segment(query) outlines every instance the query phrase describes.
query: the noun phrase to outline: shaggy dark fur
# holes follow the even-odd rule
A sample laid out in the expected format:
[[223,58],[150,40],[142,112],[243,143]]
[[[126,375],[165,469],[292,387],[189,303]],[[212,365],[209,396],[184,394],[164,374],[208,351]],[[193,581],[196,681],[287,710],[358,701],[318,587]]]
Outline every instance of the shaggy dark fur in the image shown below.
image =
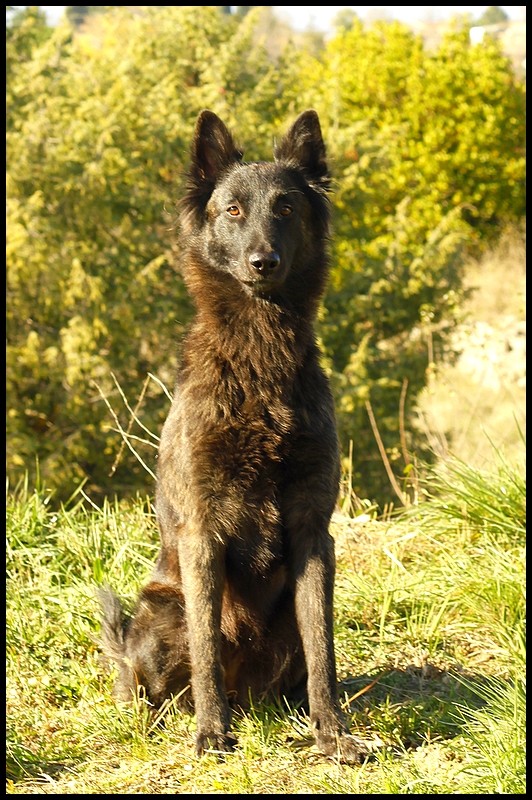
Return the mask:
[[364,746],[348,733],[338,702],[333,636],[334,543],[327,530],[339,489],[339,456],[332,398],[312,329],[327,275],[326,247],[329,225],[329,172],[317,113],[310,109],[300,115],[275,150],[274,162],[245,163],[227,127],[213,112],[203,111],[196,122],[188,187],[181,210],[182,271],[197,312],[186,340],[173,401],[160,441],[156,501],[161,547],[152,580],[141,592],[133,617],[123,623],[118,601],[109,590],[102,590],[104,647],[119,664],[118,695],[127,699],[141,684],[155,707],[190,684],[197,723],[197,751],[232,749],[236,741],[230,729],[230,705],[246,707],[250,698],[307,696],[315,741],[323,753],[358,763],[366,754]]

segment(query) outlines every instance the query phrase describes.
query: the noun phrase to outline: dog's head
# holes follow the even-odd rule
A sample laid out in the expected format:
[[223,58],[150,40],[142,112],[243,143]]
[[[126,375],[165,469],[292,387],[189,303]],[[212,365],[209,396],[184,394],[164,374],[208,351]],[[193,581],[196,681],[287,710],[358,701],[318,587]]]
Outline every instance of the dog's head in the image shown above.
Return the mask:
[[329,205],[327,194],[330,187],[330,178],[318,115],[313,109],[303,112],[275,148],[273,161],[246,163],[230,132],[220,118],[206,109],[198,116],[193,141],[188,186],[181,212],[181,221],[186,240],[195,256],[194,261],[213,273],[224,283],[236,281],[248,294],[268,298],[288,296],[297,288],[298,295],[317,295],[322,290],[326,269],[325,247],[329,224]]

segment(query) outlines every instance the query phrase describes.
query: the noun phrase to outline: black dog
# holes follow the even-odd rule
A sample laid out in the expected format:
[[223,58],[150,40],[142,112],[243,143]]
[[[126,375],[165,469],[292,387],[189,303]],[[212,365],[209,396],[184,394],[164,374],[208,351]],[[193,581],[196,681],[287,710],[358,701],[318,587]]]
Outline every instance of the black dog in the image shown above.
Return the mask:
[[231,751],[236,741],[230,730],[230,704],[245,708],[251,698],[307,696],[315,741],[323,753],[356,763],[366,756],[365,746],[349,734],[338,703],[333,631],[334,542],[327,531],[339,489],[339,458],[333,403],[327,379],[320,366],[313,325],[326,280],[330,180],[318,115],[310,109],[300,115],[275,150],[274,162],[246,163],[224,123],[211,111],[202,111],[196,123],[187,191],[182,204],[182,272],[197,312],[185,344],[173,402],[160,441],[156,504],[162,546],[152,580],[141,592],[133,617],[123,623],[118,601],[109,590],[102,591],[104,647],[119,663],[118,695],[126,699],[141,685],[156,708],[172,694],[185,699],[190,684],[197,721],[197,750]]

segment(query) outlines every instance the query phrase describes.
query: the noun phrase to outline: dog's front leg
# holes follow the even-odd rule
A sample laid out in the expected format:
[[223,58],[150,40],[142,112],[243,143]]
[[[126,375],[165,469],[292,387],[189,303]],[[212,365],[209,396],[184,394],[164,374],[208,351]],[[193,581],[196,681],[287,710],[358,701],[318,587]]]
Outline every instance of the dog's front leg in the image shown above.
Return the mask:
[[317,746],[324,754],[335,756],[348,763],[360,763],[368,753],[365,745],[349,734],[337,697],[337,683],[333,636],[333,600],[335,565],[334,543],[329,533],[317,537],[311,545],[308,541],[296,561],[295,600],[296,613],[307,665],[308,679],[307,685],[311,723]]
[[205,750],[230,751],[235,747],[236,739],[230,732],[230,713],[226,695],[221,661],[220,630],[222,596],[225,577],[224,546],[216,537],[191,527],[181,531],[178,546],[186,615],[191,662],[192,688],[197,724],[196,751],[201,755]]

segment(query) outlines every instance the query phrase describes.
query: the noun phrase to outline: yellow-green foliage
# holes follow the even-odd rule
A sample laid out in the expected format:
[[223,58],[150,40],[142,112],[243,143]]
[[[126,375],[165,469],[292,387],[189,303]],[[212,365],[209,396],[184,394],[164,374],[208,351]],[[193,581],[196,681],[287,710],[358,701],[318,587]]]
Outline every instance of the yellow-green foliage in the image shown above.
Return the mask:
[[[479,249],[524,213],[524,89],[494,42],[471,47],[465,32],[451,33],[434,53],[425,51],[421,39],[399,24],[381,23],[367,29],[355,19],[320,49],[307,53],[288,40],[274,49],[275,21],[270,7],[258,7],[241,17],[220,12],[220,7],[143,7],[139,14],[124,6],[95,16],[74,33],[67,21],[51,33],[31,8],[8,29],[7,246],[7,309],[8,475],[14,480],[37,469],[62,497],[86,477],[93,493],[125,493],[152,482],[126,447],[116,473],[109,477],[121,443],[103,393],[126,429],[131,418],[112,376],[133,408],[150,372],[171,389],[177,341],[191,312],[179,275],[179,247],[172,232],[195,116],[205,106],[222,115],[245,146],[247,158],[270,158],[272,141],[299,111],[313,106],[320,114],[336,181],[331,283],[320,321],[320,334],[335,387],[343,445],[354,440],[354,486],[359,494],[383,501],[389,489],[364,406],[369,397],[390,457],[399,463],[399,396],[406,380],[412,402],[427,379],[427,343],[444,347],[462,295],[460,263],[464,247]],[[159,384],[149,382],[137,414],[148,430],[158,433],[169,403]],[[135,446],[153,466],[153,451],[135,439]],[[130,432],[147,438],[137,424]]]
[[[379,23],[368,29],[355,19],[351,28],[339,32],[329,43],[318,67],[307,70],[307,98],[326,95],[325,116],[329,126],[328,137],[336,168],[336,228],[331,289],[327,298],[322,334],[336,382],[340,428],[344,447],[353,440],[357,485],[381,498],[387,481],[367,417],[365,401],[370,399],[391,461],[401,469],[406,466],[399,447],[398,424],[402,386],[408,381],[407,410],[423,386],[433,358],[440,353],[454,324],[460,301],[464,248],[474,252],[499,235],[503,222],[518,219],[524,214],[524,92],[495,41],[471,47],[466,30],[449,33],[435,52],[425,52],[420,38],[398,23]],[[420,443],[408,439],[408,446],[419,451]]]

